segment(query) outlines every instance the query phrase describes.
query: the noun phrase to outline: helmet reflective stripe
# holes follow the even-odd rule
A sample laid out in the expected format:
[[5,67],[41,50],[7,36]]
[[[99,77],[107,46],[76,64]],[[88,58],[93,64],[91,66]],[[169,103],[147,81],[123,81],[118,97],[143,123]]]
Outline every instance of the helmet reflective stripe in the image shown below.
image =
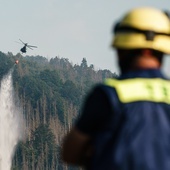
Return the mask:
[[116,25],[114,29],[115,36],[113,37],[112,46],[116,48],[124,49],[128,49],[147,48],[157,50],[162,52],[170,54],[170,21],[167,15],[163,12],[159,10],[152,8],[138,8],[131,11],[117,24]]
[[170,104],[170,81],[161,79],[159,78],[148,79],[144,78],[136,78],[134,79],[119,80],[113,79],[106,79],[104,83],[105,84],[107,85],[115,88],[119,98],[122,103],[126,103],[138,101],[146,101],[157,102],[166,103]]

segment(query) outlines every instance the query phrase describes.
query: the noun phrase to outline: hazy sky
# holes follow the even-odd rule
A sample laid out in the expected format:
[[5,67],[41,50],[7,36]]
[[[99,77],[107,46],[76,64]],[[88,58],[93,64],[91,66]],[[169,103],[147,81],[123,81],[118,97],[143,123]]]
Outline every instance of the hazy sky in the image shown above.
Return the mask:
[[[1,37],[0,46],[0,51],[6,53],[11,51],[14,55],[20,52],[21,45],[15,42],[20,40],[39,47],[36,49],[27,51],[27,55],[41,55],[49,59],[58,56],[62,58],[67,58],[74,64],[80,64],[83,58],[87,58],[88,65],[93,64],[96,69],[108,69],[114,72],[118,71],[116,64],[114,49],[113,51],[110,46],[112,35],[112,26],[127,11],[132,8],[142,6],[147,6],[156,7],[160,9],[165,9],[170,8],[170,0],[103,0],[32,0],[0,0],[0,39]],[[170,61],[166,60],[164,69],[168,74],[168,68]]]

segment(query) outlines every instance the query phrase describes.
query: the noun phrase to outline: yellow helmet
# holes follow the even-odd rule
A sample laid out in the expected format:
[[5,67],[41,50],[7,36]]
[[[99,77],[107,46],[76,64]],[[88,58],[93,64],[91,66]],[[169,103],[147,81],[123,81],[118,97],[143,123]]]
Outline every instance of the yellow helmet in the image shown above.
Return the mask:
[[124,16],[124,17],[121,21],[117,23],[114,29],[115,36],[113,37],[112,46],[116,48],[125,49],[134,49],[145,48],[157,50],[164,53],[169,54],[170,54],[170,20],[166,14],[162,11],[152,8],[146,7],[144,8],[137,8],[132,10]]

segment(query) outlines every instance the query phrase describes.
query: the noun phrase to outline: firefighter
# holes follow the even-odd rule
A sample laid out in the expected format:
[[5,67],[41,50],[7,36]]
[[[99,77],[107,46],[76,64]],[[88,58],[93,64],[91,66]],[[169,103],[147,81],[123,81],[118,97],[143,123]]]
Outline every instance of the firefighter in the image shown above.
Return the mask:
[[161,70],[164,54],[170,54],[170,20],[166,12],[150,7],[141,7],[130,10],[115,26],[113,30],[114,34],[112,44],[117,53],[118,63],[121,73],[118,78],[107,79],[101,84],[97,84],[89,93],[82,108],[82,114],[72,129],[64,139],[62,150],[62,157],[65,162],[69,164],[84,166],[90,170],[170,170],[170,82],[162,72]]

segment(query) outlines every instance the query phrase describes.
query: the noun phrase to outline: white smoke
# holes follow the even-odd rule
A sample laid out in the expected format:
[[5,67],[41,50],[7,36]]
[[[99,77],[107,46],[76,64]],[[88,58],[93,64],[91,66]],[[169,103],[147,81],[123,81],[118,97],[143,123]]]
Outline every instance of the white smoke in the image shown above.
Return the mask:
[[12,160],[16,145],[21,138],[22,136],[22,120],[21,113],[22,113],[21,109],[17,106],[16,105],[14,93],[13,87],[12,74],[12,70],[2,79],[0,89],[0,170],[10,170],[11,168]]

